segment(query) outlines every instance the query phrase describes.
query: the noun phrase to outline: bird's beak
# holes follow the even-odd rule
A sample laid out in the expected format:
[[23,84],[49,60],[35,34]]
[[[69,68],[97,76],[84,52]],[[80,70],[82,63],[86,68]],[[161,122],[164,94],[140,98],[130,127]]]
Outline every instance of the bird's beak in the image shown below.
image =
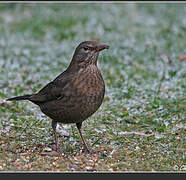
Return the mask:
[[103,44],[97,44],[96,47],[96,51],[101,51],[105,49],[109,49],[109,45]]

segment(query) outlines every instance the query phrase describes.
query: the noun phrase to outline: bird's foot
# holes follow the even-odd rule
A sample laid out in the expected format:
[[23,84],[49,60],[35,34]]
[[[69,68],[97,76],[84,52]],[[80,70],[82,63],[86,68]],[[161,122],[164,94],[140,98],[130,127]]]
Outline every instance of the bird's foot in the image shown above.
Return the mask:
[[53,151],[55,151],[59,154],[60,154],[64,153],[58,145],[57,144],[57,147],[55,143],[51,143],[50,146],[51,147]]
[[60,149],[62,148],[57,147],[56,150],[56,152],[60,154],[65,153]]

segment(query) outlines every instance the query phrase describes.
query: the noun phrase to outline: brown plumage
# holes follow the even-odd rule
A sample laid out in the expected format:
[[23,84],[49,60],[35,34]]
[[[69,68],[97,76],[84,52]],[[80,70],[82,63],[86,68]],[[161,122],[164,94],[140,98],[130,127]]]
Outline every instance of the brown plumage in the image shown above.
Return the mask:
[[101,51],[110,47],[104,44],[100,44],[95,41],[85,41],[81,43],[76,49],[70,64],[66,70],[49,83],[37,93],[35,94],[20,96],[8,99],[6,99],[10,101],[17,100],[28,100],[38,105],[43,113],[48,116],[52,119],[52,126],[55,140],[56,150],[60,151],[56,134],[56,128],[57,122],[64,123],[75,123],[79,131],[81,137],[84,144],[85,150],[89,151],[81,132],[81,126],[83,121],[85,120],[95,112],[96,112],[102,103],[104,96],[105,90],[105,86],[104,81],[100,72],[97,66],[97,61],[100,50]]

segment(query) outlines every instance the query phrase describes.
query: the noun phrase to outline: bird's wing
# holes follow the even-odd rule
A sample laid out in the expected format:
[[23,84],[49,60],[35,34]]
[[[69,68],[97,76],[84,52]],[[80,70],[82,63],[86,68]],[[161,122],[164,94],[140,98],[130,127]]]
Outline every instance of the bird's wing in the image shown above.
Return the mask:
[[44,87],[37,93],[32,95],[29,99],[30,100],[36,103],[41,103],[57,99],[62,98],[63,95],[64,97],[64,89],[68,84],[68,76],[60,76],[58,77],[53,81],[49,83]]

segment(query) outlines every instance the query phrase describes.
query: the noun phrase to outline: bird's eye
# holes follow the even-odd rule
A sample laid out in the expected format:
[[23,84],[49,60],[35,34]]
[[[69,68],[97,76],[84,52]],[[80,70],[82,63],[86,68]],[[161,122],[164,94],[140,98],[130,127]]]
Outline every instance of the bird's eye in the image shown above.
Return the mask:
[[87,47],[82,48],[86,51],[88,51],[90,49]]

